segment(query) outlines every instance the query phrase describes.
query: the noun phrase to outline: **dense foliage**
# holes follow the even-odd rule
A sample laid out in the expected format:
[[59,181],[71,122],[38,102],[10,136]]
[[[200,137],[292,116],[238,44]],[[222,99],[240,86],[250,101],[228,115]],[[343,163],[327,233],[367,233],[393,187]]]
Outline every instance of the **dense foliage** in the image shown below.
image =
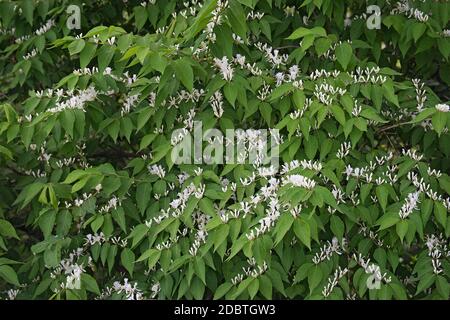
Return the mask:
[[[144,1],[74,1],[26,0],[0,2],[0,298],[14,299],[354,299],[449,299],[450,259],[450,138],[450,62],[449,1],[270,0]],[[256,163],[218,164],[175,164],[171,156],[174,145],[173,131],[192,132],[194,121],[202,121],[204,128],[247,130],[242,139],[247,142],[244,152],[256,147],[252,129],[278,129],[280,167],[275,168]],[[68,29],[69,5],[78,5],[81,10],[81,30]],[[381,28],[367,27],[369,4],[381,7]]]

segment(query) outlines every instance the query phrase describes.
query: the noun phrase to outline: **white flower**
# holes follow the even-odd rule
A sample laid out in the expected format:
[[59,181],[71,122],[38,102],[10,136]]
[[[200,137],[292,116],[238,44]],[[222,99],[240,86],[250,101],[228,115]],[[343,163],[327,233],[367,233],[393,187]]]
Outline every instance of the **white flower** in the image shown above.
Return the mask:
[[446,104],[438,104],[434,107],[439,111],[444,112],[449,112],[450,110],[450,106]]
[[234,70],[233,69],[229,63],[228,59],[225,55],[222,59],[214,58],[214,62],[216,67],[219,68],[219,69],[222,74],[223,79],[227,81],[231,81],[233,77]]
[[283,178],[283,185],[290,184],[291,184],[298,187],[303,187],[307,189],[313,189],[315,186],[315,181],[304,176],[297,174],[293,175],[291,175],[287,177]]
[[416,208],[417,210],[417,205],[419,202],[419,198],[420,192],[416,191],[417,192],[409,193],[406,199],[406,201],[403,205],[399,213],[400,218],[403,219],[407,218]]
[[216,91],[212,97],[210,98],[210,102],[213,109],[214,114],[216,118],[221,118],[221,115],[222,117],[224,111],[223,106],[223,97],[220,91]]

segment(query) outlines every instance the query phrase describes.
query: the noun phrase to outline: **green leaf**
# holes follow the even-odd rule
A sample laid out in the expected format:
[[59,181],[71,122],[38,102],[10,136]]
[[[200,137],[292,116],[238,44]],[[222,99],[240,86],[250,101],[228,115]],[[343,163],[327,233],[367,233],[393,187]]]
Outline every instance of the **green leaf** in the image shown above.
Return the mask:
[[112,46],[106,46],[106,45],[101,47],[98,51],[98,56],[97,56],[99,72],[103,72],[105,69],[110,63],[113,57],[115,52],[115,48]]
[[151,197],[152,186],[150,182],[145,182],[139,184],[136,189],[136,203],[138,208],[142,215],[143,214],[144,214]]
[[186,59],[177,60],[174,64],[175,73],[177,77],[181,82],[186,89],[190,92],[192,92],[193,88],[194,77],[192,68],[189,61]]
[[97,45],[89,42],[87,43],[86,43],[83,50],[81,51],[80,56],[80,68],[84,68],[88,66],[90,62],[94,57],[97,49]]
[[194,271],[196,275],[200,278],[204,285],[205,284],[206,286],[206,274],[205,261],[200,257],[196,257],[196,258],[194,261]]
[[11,160],[13,159],[13,155],[11,151],[7,148],[1,145],[0,146],[0,154],[1,154],[7,157],[7,158]]
[[249,293],[250,299],[254,299],[254,298],[258,292],[259,288],[259,282],[258,278],[254,278],[247,288]]
[[319,285],[323,278],[323,273],[320,267],[321,266],[316,265],[315,266],[310,269],[309,268],[308,277],[308,283],[310,291],[310,295],[312,293],[315,288]]
[[144,9],[140,6],[135,6],[133,9],[133,10],[135,17],[135,21],[136,27],[138,31],[142,29],[146,22],[148,17],[147,10]]
[[348,64],[350,63],[353,53],[353,52],[352,48],[350,44],[346,42],[345,42],[343,43],[342,43],[336,47],[336,57],[338,62],[340,63],[344,70],[347,70]]
[[225,296],[233,286],[231,283],[227,282],[222,284],[215,290],[213,299],[216,300],[217,300]]
[[383,91],[383,93],[386,99],[390,102],[399,107],[399,104],[397,95],[395,94],[395,90],[393,86],[392,81],[387,81],[382,85]]
[[13,226],[9,221],[2,219],[0,219],[0,235],[5,237],[20,239],[17,234],[16,231]]
[[84,49],[85,45],[85,41],[82,39],[75,39],[68,47],[68,48],[70,55],[74,55],[79,53]]
[[414,118],[410,123],[416,123],[421,122],[426,119],[433,115],[437,112],[437,109],[435,108],[427,108],[422,111],[416,116]]
[[336,120],[343,126],[345,125],[346,121],[345,113],[344,112],[341,107],[340,107],[337,105],[331,105],[331,107],[330,108]]
[[96,294],[96,295],[100,295],[100,290],[96,281],[92,276],[86,273],[82,273],[81,276],[81,281],[83,285],[86,289],[87,290]]
[[330,220],[331,225],[331,229],[334,234],[340,240],[342,239],[345,231],[345,226],[343,222],[338,216],[334,215],[333,215]]
[[435,280],[437,290],[442,297],[446,300],[450,299],[449,298],[450,292],[450,285],[447,279],[444,277],[440,275],[439,274],[436,278],[436,282]]
[[434,273],[428,273],[421,275],[419,282],[417,286],[416,295],[425,290],[429,288],[435,282],[436,276]]
[[434,214],[436,218],[436,220],[444,227],[442,228],[446,228],[447,222],[447,210],[445,206],[439,201],[435,201],[434,204]]
[[294,222],[294,226],[293,228],[294,232],[301,242],[305,245],[311,250],[311,238],[310,227],[308,223],[306,222],[301,218],[297,218]]
[[221,224],[216,230],[214,234],[214,251],[215,251],[221,246],[223,242],[225,242],[229,234],[229,232],[230,228],[228,224]]
[[285,214],[280,217],[278,221],[275,229],[276,231],[275,245],[277,245],[284,238],[285,234],[289,231],[291,227],[294,222],[294,219],[292,215],[288,214]]
[[33,0],[24,0],[20,1],[22,2],[21,6],[24,17],[25,15],[26,20],[29,24],[31,27],[33,24],[33,13],[35,6],[35,5],[33,2]]
[[403,240],[408,230],[408,221],[404,220],[401,220],[397,222],[396,226],[396,230],[397,234],[399,237],[402,243],[403,243]]
[[271,300],[272,298],[272,291],[273,291],[271,279],[264,274],[259,277],[259,289],[261,293],[266,299]]
[[384,215],[379,219],[378,219],[376,224],[380,226],[380,229],[378,230],[383,230],[390,227],[394,225],[401,220],[398,214],[399,213],[388,213]]
[[321,27],[315,27],[311,29],[303,28],[305,27],[301,27],[292,32],[292,34],[286,39],[290,40],[293,40],[302,38],[308,35],[313,35],[317,37],[326,37],[327,35],[325,30]]
[[0,265],[0,277],[2,278],[9,283],[10,283],[16,286],[20,286],[20,284],[16,273],[13,268],[7,265]]
[[432,116],[432,122],[433,128],[438,134],[440,136],[446,125],[448,118],[447,113],[438,111]]
[[386,186],[382,185],[376,187],[376,194],[381,206],[384,212],[386,210],[388,199],[389,192]]
[[129,248],[124,248],[121,253],[121,262],[122,264],[129,273],[131,277],[133,274],[135,258],[135,255],[132,250],[128,249]]

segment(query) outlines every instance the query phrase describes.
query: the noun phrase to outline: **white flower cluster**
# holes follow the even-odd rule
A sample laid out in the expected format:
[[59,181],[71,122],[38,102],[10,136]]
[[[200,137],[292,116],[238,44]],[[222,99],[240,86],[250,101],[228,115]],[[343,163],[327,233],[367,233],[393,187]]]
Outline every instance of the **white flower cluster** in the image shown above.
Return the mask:
[[399,215],[401,219],[406,219],[414,210],[418,209],[417,204],[418,206],[420,192],[416,191],[408,194],[405,202],[401,208]]
[[252,267],[248,267],[248,268],[243,267],[243,270],[246,276],[256,278],[263,274],[268,270],[268,266],[266,262],[264,261],[262,266],[253,264]]
[[155,282],[152,286],[151,289],[152,293],[150,297],[152,299],[154,299],[160,291],[161,289],[160,284],[159,282]]
[[16,31],[16,30],[14,27],[12,28],[8,30],[9,29],[0,28],[0,35],[14,35]]
[[52,19],[48,20],[46,20],[48,21],[34,32],[37,35],[41,35],[45,33],[51,29],[55,24],[55,21]]
[[231,283],[236,286],[237,285],[243,281],[245,276],[250,277],[257,278],[268,270],[268,266],[266,262],[267,261],[263,261],[263,265],[262,266],[256,265],[256,261],[253,257],[248,259],[247,258],[247,263],[251,266],[247,268],[245,267],[241,268],[243,269],[243,273],[239,273],[231,279]]
[[[64,283],[61,283],[61,289],[80,289],[81,285],[81,276],[83,272],[85,272],[83,264],[78,264],[77,261],[84,253],[84,248],[77,248],[69,254],[69,257],[60,261],[60,264],[50,273],[50,277],[53,279],[60,275],[64,272],[66,279]],[[88,255],[88,265],[92,267],[92,258]]]
[[250,20],[260,20],[264,17],[265,13],[263,12],[254,12],[253,10],[251,11],[247,14],[247,19]]
[[450,111],[450,106],[447,104],[437,104],[435,107],[438,111],[447,113],[448,112]]
[[267,85],[265,82],[262,87],[258,92],[257,96],[259,100],[264,101],[269,97],[272,91],[270,85]]
[[110,210],[116,209],[121,206],[121,202],[120,199],[115,196],[114,196],[110,199],[109,199],[107,203],[100,208],[99,213],[106,213],[112,211]]
[[40,177],[46,177],[47,175],[47,173],[43,171],[40,170],[42,169],[33,170],[29,169],[31,170],[26,170],[25,173],[27,175],[35,177],[35,178]]
[[85,238],[85,245],[94,245],[97,243],[101,245],[102,243],[106,242],[106,238],[103,233],[104,232],[100,232],[100,234],[95,233],[94,235],[90,234],[87,234]]
[[[295,120],[300,118],[303,117],[304,114],[307,109],[311,106],[312,102],[313,102],[311,98],[306,98],[305,101],[305,103],[302,109],[300,110],[296,110],[290,113],[289,115],[292,120]],[[300,137],[302,135],[301,131],[297,128],[296,135]],[[308,129],[309,131],[309,128]]]
[[165,177],[166,173],[165,169],[160,165],[156,164],[149,166],[148,169],[150,173],[151,174],[156,175],[160,178],[163,179]]
[[137,103],[139,99],[139,94],[133,94],[135,95],[131,95],[127,96],[125,100],[121,109],[121,116],[123,116],[128,113],[130,112],[131,108],[135,106]]
[[73,201],[73,203],[66,201],[64,203],[66,208],[68,209],[72,207],[73,206],[78,207],[82,206],[84,202],[93,196],[93,193],[88,193],[90,194],[84,193],[83,194],[81,197],[77,198]]
[[299,77],[300,71],[299,67],[297,65],[293,65],[288,69],[288,73],[279,72],[275,74],[276,86],[280,86],[283,82],[287,83],[291,83],[294,87],[302,90],[303,88],[303,80],[297,78]]
[[211,97],[209,101],[210,101],[215,117],[219,119],[223,114],[224,111],[223,106],[223,96],[220,91],[216,91]]
[[286,18],[287,17],[294,16],[296,12],[296,7],[294,6],[285,6],[284,10]]
[[[73,74],[78,76],[87,75],[92,75],[99,72],[99,71],[98,67],[94,67],[90,68],[88,67],[84,67],[86,68],[82,68],[73,70]],[[104,73],[105,75],[105,72]]]
[[39,161],[45,162],[45,163],[49,164],[49,161],[51,157],[51,154],[47,153],[46,149],[45,148],[45,140],[43,146],[41,146],[40,151],[40,153],[37,159]]
[[[370,168],[366,166],[367,167],[358,167],[354,168],[350,165],[347,165],[346,169],[344,173],[347,177],[346,179],[349,180],[351,176],[352,177],[357,178],[355,179],[365,178],[366,182],[369,183],[372,181],[373,173],[369,172]],[[384,183],[384,180],[379,183],[380,184]]]
[[345,157],[350,153],[351,147],[351,143],[349,142],[343,142],[340,147],[336,154],[336,155],[339,159],[343,159]]
[[417,110],[419,112],[420,112],[424,109],[424,105],[427,99],[426,91],[424,88],[425,83],[424,83],[419,79],[412,79],[412,82],[416,92]]
[[279,50],[275,49],[268,45],[260,42],[259,42],[255,44],[255,47],[262,52],[263,52],[266,58],[272,65],[272,66],[277,68],[282,65],[286,65],[289,55],[287,54],[280,54]]
[[74,164],[77,160],[78,159],[74,157],[70,157],[68,158],[64,158],[56,161],[56,165],[59,167],[57,168],[68,167]]
[[281,173],[283,174],[294,169],[299,167],[303,169],[304,170],[306,169],[319,172],[322,168],[322,164],[318,161],[308,160],[304,159],[299,162],[298,160],[294,160],[287,164],[283,165]]
[[57,102],[55,107],[48,109],[48,112],[53,113],[57,113],[67,109],[78,109],[84,111],[85,103],[92,101],[96,98],[98,93],[94,87],[90,87],[84,90],[78,90],[78,94],[73,94],[73,92],[67,92],[70,98],[61,102]]
[[353,109],[352,110],[352,114],[354,117],[358,117],[360,114],[362,110],[362,106],[359,104],[358,104],[357,100],[355,100]]
[[[338,41],[330,46],[330,50],[329,48],[323,55],[326,59],[330,59],[332,61],[336,61],[337,57],[336,58],[335,52],[336,48],[343,43],[342,41]],[[346,43],[352,44],[352,42],[351,40],[347,40]]]
[[210,21],[208,23],[204,32],[205,33],[208,40],[209,41],[213,43],[216,41],[216,36],[214,32],[214,28],[217,26],[222,24],[222,13],[227,9],[228,5],[228,1],[218,0],[215,8],[212,13],[212,17]]
[[322,103],[328,106],[332,104],[337,94],[338,95],[344,95],[347,91],[346,89],[338,88],[337,88],[330,84],[326,83],[323,83],[319,85],[315,84],[314,96]]
[[196,234],[195,237],[194,241],[189,250],[189,254],[193,256],[196,256],[201,245],[206,242],[206,238],[208,234],[208,233],[204,227],[203,225],[203,227],[198,229]]
[[251,63],[246,63],[246,57],[240,54],[236,54],[236,55],[233,59],[233,63],[234,63],[242,69],[248,70],[251,74],[255,76],[259,76],[262,75],[263,71],[258,67],[257,68],[256,63],[250,64]]
[[[262,235],[268,232],[273,227],[280,216],[280,211],[279,213],[280,206],[279,201],[276,195],[271,195],[270,200],[268,206],[266,210],[266,215],[259,220],[259,226],[254,228],[250,232],[245,235],[249,240],[253,240]],[[244,212],[245,215],[245,209]]]
[[338,239],[335,237],[333,237],[331,242],[329,241],[322,247],[321,247],[319,252],[316,253],[312,259],[312,262],[316,265],[325,260],[330,260],[333,254],[335,253],[339,255],[341,255],[343,251],[345,242],[343,240],[342,247],[339,243]]
[[407,156],[411,158],[416,161],[421,161],[423,159],[423,155],[419,154],[418,153],[416,150],[412,149],[407,149],[409,150],[403,149],[402,150],[402,154],[403,156]]
[[428,249],[428,256],[432,258],[433,273],[438,274],[443,273],[442,265],[440,259],[443,257],[450,257],[450,250],[447,245],[442,234],[435,236],[437,235],[431,234],[433,235],[426,235],[426,245]]
[[353,71],[349,73],[351,74],[350,75],[353,79],[354,83],[363,83],[382,84],[387,81],[387,77],[385,76],[379,75],[380,69],[378,66],[377,67],[367,68],[363,69],[359,67],[356,68],[356,75]]
[[126,239],[121,239],[121,237],[119,236],[115,236],[110,239],[113,244],[120,247],[125,248],[127,246],[128,242],[128,240]]
[[68,266],[65,270],[66,276],[67,274],[65,288],[72,289],[80,289],[81,285],[81,274],[85,271],[82,266],[82,265],[75,264]]
[[419,178],[421,179],[419,181],[418,175],[414,172],[410,171],[407,175],[408,180],[421,192],[425,193],[428,197],[435,201],[438,200],[442,200],[442,197],[432,190],[430,184],[425,183],[423,177]]
[[347,267],[346,269],[345,267],[343,271],[340,266],[335,270],[335,271],[333,275],[328,279],[328,283],[327,284],[322,291],[322,295],[325,297],[328,297],[337,285],[340,279],[344,277],[347,273],[348,271]]
[[361,253],[357,256],[358,255],[354,254],[353,255],[353,259],[355,259],[358,264],[365,270],[366,274],[370,274],[373,275],[375,281],[389,283],[391,282],[391,277],[389,276],[388,278],[387,273],[382,274],[381,271],[380,267],[374,263],[370,264],[370,259],[369,257],[366,261]]
[[37,55],[37,51],[38,50],[34,49],[32,51],[23,56],[24,61],[25,60],[28,60],[36,56]]
[[391,14],[403,14],[409,18],[413,18],[421,22],[427,22],[429,18],[429,15],[416,8],[412,8],[410,5],[408,0],[401,0],[396,3],[396,7],[392,10],[391,9]]
[[290,184],[296,187],[302,187],[309,190],[315,189],[314,188],[316,184],[317,183],[313,180],[299,174],[293,174],[295,175],[290,175],[282,179],[282,184],[283,186],[289,184]]
[[[54,20],[50,19],[43,25],[34,31],[34,34],[39,36],[44,34],[52,28],[55,24]],[[15,43],[19,44],[22,43],[27,40],[30,39],[30,35],[25,35],[15,39]]]
[[233,67],[232,66],[229,62],[227,57],[225,56],[221,58],[223,59],[215,58],[214,59],[214,63],[217,68],[218,68],[222,75],[222,78],[227,81],[231,81],[233,77],[234,71]]
[[137,283],[136,282],[132,285],[128,280],[126,277],[123,284],[122,285],[119,281],[115,281],[113,284],[113,289],[116,293],[120,294],[123,292],[125,295],[127,300],[143,300],[144,298],[141,290],[137,287]]
[[7,299],[5,300],[15,300],[17,296],[20,292],[20,290],[18,289],[10,289],[8,290],[7,291]]
[[379,238],[379,235],[375,232],[371,230],[363,223],[362,223],[358,232],[359,233],[363,235],[365,237],[369,237],[377,246],[382,247],[384,242],[383,240]]
[[314,71],[309,75],[310,79],[314,81],[320,78],[327,78],[332,77],[337,78],[340,74],[341,72],[338,70],[334,70],[329,72],[323,69],[319,70],[317,69]]

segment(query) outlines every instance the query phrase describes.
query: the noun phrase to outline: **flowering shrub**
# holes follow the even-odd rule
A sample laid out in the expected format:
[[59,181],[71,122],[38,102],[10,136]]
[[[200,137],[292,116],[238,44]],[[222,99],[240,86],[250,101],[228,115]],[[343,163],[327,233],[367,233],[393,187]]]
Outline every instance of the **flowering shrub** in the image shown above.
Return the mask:
[[[1,1],[0,10],[0,297],[10,299],[388,299],[449,299],[450,285],[450,183],[449,96],[450,72],[449,3],[445,1],[373,1],[380,14],[368,13],[365,1],[308,0],[304,1],[267,0],[147,1],[91,1],[82,5],[80,1]],[[211,163],[207,156],[176,164],[173,151],[180,140],[194,132],[197,120],[206,129],[240,129],[238,154],[264,151],[257,132],[266,129],[276,143],[271,149],[278,152],[279,165],[266,164],[258,155],[255,161],[224,161]],[[78,19],[81,30],[70,28],[69,19]],[[67,8],[72,4],[81,11],[79,17]],[[212,142],[201,136],[203,147]],[[231,143],[222,136],[221,144]]]

